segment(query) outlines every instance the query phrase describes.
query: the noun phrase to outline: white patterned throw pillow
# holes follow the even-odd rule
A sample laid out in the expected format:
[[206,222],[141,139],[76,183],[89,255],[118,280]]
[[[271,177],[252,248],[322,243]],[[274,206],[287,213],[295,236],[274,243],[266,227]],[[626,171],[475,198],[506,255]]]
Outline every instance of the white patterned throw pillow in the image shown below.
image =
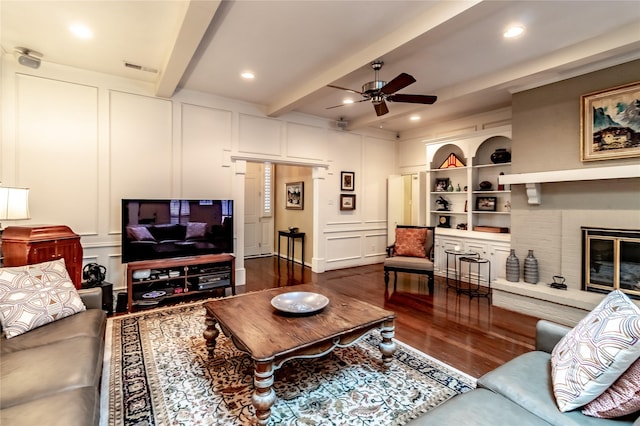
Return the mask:
[[11,338],[38,327],[85,310],[87,310],[71,280],[65,266],[64,259],[24,266],[0,268],[0,320],[6,337]]
[[640,357],[640,309],[621,291],[617,290],[612,292],[572,330],[554,347],[551,357],[553,390],[560,411],[565,412],[582,406],[590,402],[600,395]]

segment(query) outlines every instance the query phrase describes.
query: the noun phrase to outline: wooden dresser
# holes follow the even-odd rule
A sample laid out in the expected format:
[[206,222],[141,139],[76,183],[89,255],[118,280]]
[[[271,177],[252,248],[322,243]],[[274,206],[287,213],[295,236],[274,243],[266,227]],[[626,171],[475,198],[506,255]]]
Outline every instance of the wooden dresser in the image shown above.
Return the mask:
[[4,229],[2,233],[2,244],[3,266],[20,266],[64,258],[67,270],[76,288],[80,289],[82,278],[82,258],[83,252],[79,235],[75,234],[69,227],[62,225],[38,225],[34,226],[11,226]]

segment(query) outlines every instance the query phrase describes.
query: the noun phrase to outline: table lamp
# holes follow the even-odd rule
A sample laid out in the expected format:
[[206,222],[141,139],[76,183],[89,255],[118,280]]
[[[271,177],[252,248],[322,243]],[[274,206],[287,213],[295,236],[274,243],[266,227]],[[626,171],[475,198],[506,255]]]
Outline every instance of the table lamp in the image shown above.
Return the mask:
[[2,231],[2,222],[6,220],[19,220],[30,219],[28,200],[29,192],[29,188],[24,188],[4,187],[0,186],[0,235]]

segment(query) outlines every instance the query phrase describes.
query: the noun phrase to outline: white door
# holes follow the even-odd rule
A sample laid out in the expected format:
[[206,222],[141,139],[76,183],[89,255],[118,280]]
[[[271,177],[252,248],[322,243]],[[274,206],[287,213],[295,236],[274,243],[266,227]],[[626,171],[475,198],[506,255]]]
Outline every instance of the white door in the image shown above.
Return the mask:
[[256,256],[261,254],[262,231],[260,221],[260,217],[261,207],[260,202],[261,198],[261,181],[259,164],[253,163],[247,163],[247,172],[245,176],[245,196],[244,241],[244,250],[245,256]]
[[273,193],[271,189],[272,183],[271,178],[272,164],[252,163],[248,162],[247,165],[247,172],[245,176],[245,253],[245,257],[265,255],[269,255],[273,253],[273,218],[271,213],[272,195]]
[[404,181],[402,176],[398,175],[390,175],[387,182],[388,186],[387,191],[387,200],[388,206],[387,211],[388,245],[392,245],[395,240],[395,229],[397,224],[404,224]]

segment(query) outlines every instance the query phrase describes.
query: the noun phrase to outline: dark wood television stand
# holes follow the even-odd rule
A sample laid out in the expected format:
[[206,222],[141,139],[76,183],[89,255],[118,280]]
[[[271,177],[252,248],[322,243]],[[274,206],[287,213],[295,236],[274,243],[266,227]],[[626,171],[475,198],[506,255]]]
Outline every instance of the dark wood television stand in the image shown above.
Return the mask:
[[204,298],[218,295],[227,288],[231,289],[232,294],[236,295],[235,282],[235,257],[229,253],[186,257],[132,262],[127,264],[127,277],[128,311],[132,312],[164,305],[173,304],[183,300]]

